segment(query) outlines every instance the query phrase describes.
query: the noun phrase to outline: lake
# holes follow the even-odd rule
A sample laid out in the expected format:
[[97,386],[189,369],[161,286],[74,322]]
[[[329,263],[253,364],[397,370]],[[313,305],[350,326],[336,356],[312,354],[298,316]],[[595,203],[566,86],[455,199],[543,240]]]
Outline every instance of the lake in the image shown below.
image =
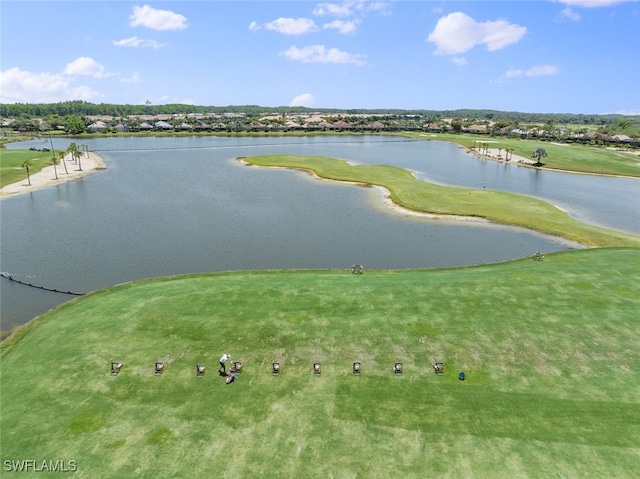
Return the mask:
[[[637,203],[640,182],[632,179],[599,177],[542,171],[475,158],[449,142],[417,141],[381,136],[345,136],[229,138],[230,137],[119,137],[82,140],[105,161],[106,169],[68,183],[0,201],[1,269],[21,280],[59,290],[85,292],[143,278],[188,273],[264,269],[344,269],[348,275],[353,264],[360,263],[368,269],[394,269],[452,267],[496,262],[531,256],[535,251],[552,252],[575,248],[573,243],[519,228],[500,225],[449,220],[434,220],[404,215],[384,206],[381,190],[318,180],[303,172],[242,166],[237,157],[265,154],[323,155],[347,160],[355,164],[390,164],[413,170],[418,178],[438,183],[510,191],[546,199],[583,221],[640,234],[640,215]],[[24,323],[63,302],[74,297],[27,287],[2,279],[0,285],[2,330]],[[43,147],[41,139],[6,146],[14,148]],[[55,138],[54,149],[66,149],[73,139]]]

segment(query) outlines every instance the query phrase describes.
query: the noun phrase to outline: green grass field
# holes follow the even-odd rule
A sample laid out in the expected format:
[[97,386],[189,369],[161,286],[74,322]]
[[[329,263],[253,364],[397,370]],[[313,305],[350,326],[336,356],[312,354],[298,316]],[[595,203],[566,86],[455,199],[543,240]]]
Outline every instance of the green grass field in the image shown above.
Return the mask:
[[562,237],[592,247],[601,247],[640,246],[640,237],[579,222],[549,203],[538,199],[511,193],[481,189],[450,187],[442,186],[416,179],[409,171],[396,167],[384,165],[352,165],[342,160],[316,156],[272,155],[261,155],[242,159],[247,163],[259,166],[276,166],[311,171],[323,178],[334,180],[354,182],[366,185],[380,185],[390,191],[390,196],[394,203],[415,211],[436,214],[456,215],[480,217],[495,222],[529,228],[548,234]]
[[[501,264],[449,269],[400,271],[303,271],[241,272],[172,277],[131,283],[92,293],[55,308],[10,337],[0,346],[0,431],[2,468],[22,459],[76,461],[75,477],[92,478],[235,477],[279,477],[390,478],[637,477],[640,447],[639,249],[592,249],[547,255],[543,262],[529,258]],[[238,381],[228,386],[216,373],[218,358],[226,351],[245,365]],[[434,375],[430,359],[444,360],[444,376]],[[118,377],[109,375],[112,359],[125,363]],[[163,360],[167,367],[162,377],[153,374],[154,361]],[[196,379],[196,362],[206,363],[206,377]],[[273,377],[270,364],[277,359],[282,365],[280,376]],[[396,377],[392,370],[395,361],[403,362],[404,374]],[[323,363],[320,377],[311,373],[314,360]],[[362,362],[362,375],[352,375],[352,362]]]
[[594,146],[571,143],[559,144],[554,142],[516,138],[496,137],[468,134],[453,134],[403,133],[402,136],[420,139],[428,139],[453,142],[468,148],[476,147],[478,142],[489,142],[489,148],[501,148],[503,157],[505,148],[513,148],[513,154],[527,158],[538,148],[544,148],[549,157],[541,159],[545,168],[593,174],[616,175],[635,177],[640,177],[640,157],[632,152]]
[[51,165],[52,156],[52,152],[46,152],[26,150],[14,150],[0,149],[0,188],[7,185],[23,180],[27,180],[26,170],[22,167],[22,163],[26,160],[31,160],[30,174],[34,174],[43,168]]

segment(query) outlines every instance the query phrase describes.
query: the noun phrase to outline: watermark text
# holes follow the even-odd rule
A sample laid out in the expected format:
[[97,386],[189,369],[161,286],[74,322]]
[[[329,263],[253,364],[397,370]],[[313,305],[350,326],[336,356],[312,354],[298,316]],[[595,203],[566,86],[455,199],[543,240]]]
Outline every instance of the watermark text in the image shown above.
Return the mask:
[[76,460],[40,460],[28,459],[12,460],[8,459],[3,461],[2,465],[4,472],[74,472],[78,469]]

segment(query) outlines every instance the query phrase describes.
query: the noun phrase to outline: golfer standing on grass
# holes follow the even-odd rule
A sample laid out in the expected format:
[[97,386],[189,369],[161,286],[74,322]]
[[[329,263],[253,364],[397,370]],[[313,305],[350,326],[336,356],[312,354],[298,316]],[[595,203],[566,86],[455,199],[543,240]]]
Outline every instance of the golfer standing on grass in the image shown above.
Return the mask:
[[225,364],[228,359],[230,359],[231,356],[228,354],[223,354],[223,355],[220,359],[220,370],[226,373],[226,368]]

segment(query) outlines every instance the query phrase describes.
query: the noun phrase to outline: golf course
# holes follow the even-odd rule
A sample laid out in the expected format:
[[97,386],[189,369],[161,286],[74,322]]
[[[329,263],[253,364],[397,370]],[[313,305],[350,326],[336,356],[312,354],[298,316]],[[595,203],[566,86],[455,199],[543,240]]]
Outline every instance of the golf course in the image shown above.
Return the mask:
[[[373,271],[353,275],[350,266],[344,270],[235,272],[159,278],[120,285],[72,300],[38,318],[3,342],[1,353],[2,415],[0,424],[4,472],[17,470],[23,460],[34,460],[36,471],[44,460],[74,466],[73,477],[341,477],[383,478],[464,477],[635,477],[640,456],[640,346],[638,336],[640,250],[633,248],[603,248],[571,251],[492,265],[437,270]],[[237,381],[227,385],[217,371],[223,352],[244,365]],[[111,375],[111,361],[124,364],[118,375]],[[444,375],[434,374],[433,361],[443,362]],[[153,373],[156,360],[166,365],[161,376]],[[205,377],[196,376],[196,363],[206,365]],[[361,362],[361,375],[353,375],[353,362]],[[393,373],[396,362],[402,363],[402,376]],[[272,362],[280,363],[280,373],[274,376]],[[314,374],[313,362],[321,363],[320,374]]]
[[[19,329],[0,345],[0,437],[3,474],[38,477],[41,472],[67,473],[82,478],[180,477],[261,478],[391,478],[636,477],[640,454],[640,347],[639,330],[640,237],[582,223],[543,200],[496,191],[446,187],[417,180],[408,170],[389,166],[354,166],[340,160],[316,156],[264,155],[240,159],[245,165],[300,169],[324,179],[385,188],[393,205],[428,215],[472,218],[518,226],[569,239],[588,248],[524,258],[503,263],[446,269],[372,270],[345,265],[345,269],[237,271],[150,278],[95,291],[58,306]],[[230,384],[218,370],[223,353],[242,366]]]

